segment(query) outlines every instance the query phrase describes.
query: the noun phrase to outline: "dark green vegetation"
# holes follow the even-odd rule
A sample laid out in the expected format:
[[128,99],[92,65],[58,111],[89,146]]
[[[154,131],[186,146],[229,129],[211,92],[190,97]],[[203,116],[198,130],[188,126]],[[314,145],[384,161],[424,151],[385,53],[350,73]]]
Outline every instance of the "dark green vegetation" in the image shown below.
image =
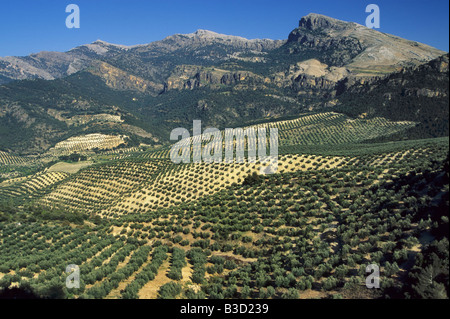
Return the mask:
[[[300,113],[308,103],[300,104],[296,101],[280,100],[267,95],[285,94],[274,88],[261,89],[257,91],[247,90],[235,90],[233,86],[217,90],[206,88],[200,88],[193,91],[173,91],[154,96],[138,92],[123,92],[108,87],[99,79],[88,72],[81,72],[67,78],[53,81],[36,80],[16,82],[0,87],[0,102],[10,108],[10,117],[0,117],[0,149],[11,150],[22,153],[40,152],[62,140],[82,134],[96,133],[109,134],[126,134],[146,144],[154,144],[153,139],[136,135],[119,124],[112,125],[100,122],[77,126],[69,126],[48,114],[46,109],[51,108],[63,113],[65,118],[83,115],[107,114],[120,115],[126,124],[142,128],[167,144],[171,131],[176,127],[191,127],[194,119],[203,121],[204,125],[221,128],[230,127],[237,127],[256,118],[263,118],[269,113],[280,115],[294,115]],[[45,140],[45,144],[38,148],[37,138]],[[204,99],[209,107],[205,108],[198,105]]]
[[431,139],[396,141],[392,142],[374,143],[347,144],[327,145],[328,144],[320,145],[303,145],[281,146],[279,149],[281,154],[306,154],[328,156],[348,156],[379,155],[389,152],[400,152],[409,149],[417,149],[423,147],[430,147],[437,144],[438,145],[445,146],[449,144],[449,138],[446,137]]
[[[404,120],[418,122],[417,126],[394,137],[398,139],[409,139],[444,136],[449,136],[449,95],[447,94],[449,86],[449,75],[448,71],[449,55],[445,55],[417,68],[410,68],[392,74],[385,78],[370,84],[352,86],[338,97],[340,103],[335,109],[353,117],[363,114],[367,117],[381,116],[395,121]],[[432,106],[432,112],[429,111]]]
[[[202,31],[189,35],[176,35],[155,43],[126,49],[99,41],[60,54],[64,59],[51,60],[53,55],[44,53],[18,59],[35,67],[38,72],[28,80],[13,82],[15,68],[0,58],[0,84],[0,110],[0,297],[124,299],[197,299],[400,298],[449,298],[449,224],[448,56],[441,51],[327,17],[312,14],[302,19],[287,41],[249,40]],[[280,153],[276,175],[259,175],[261,163],[207,163],[175,165],[169,158],[171,130],[178,127],[192,128],[192,120],[202,120],[202,129],[256,126],[278,129]],[[371,263],[381,267],[381,289],[370,290],[365,287],[366,267]],[[81,280],[79,289],[66,288],[67,265],[79,265]],[[365,53],[383,51],[388,47],[394,54],[380,66]],[[41,62],[54,80],[37,79]],[[81,67],[70,75],[64,73],[75,58]]]
[[63,155],[59,157],[59,160],[71,163],[82,161],[86,161],[87,157],[86,156],[75,153],[74,153],[70,155]]
[[[99,122],[88,125],[70,126],[65,122],[61,121],[46,112],[50,108],[63,113],[65,118],[70,118],[76,115],[93,115],[102,113],[116,115],[115,105],[123,106],[120,114],[127,118],[131,116],[130,124],[137,120],[134,116],[128,115],[127,107],[135,107],[132,100],[135,96],[134,92],[127,93],[110,89],[98,78],[87,72],[83,72],[64,79],[52,81],[37,80],[31,81],[19,81],[0,87],[0,99],[3,105],[8,106],[9,116],[0,117],[0,133],[2,137],[0,141],[0,149],[13,149],[17,151],[28,153],[32,150],[37,153],[47,149],[58,142],[72,136],[93,133],[115,134],[125,132],[122,128]],[[37,140],[44,138],[45,144],[41,145]],[[145,142],[152,143],[150,139],[140,138]],[[155,124],[150,121],[148,125]]]
[[[268,176],[249,175],[241,185],[235,184],[213,195],[167,208],[154,209],[146,213],[130,213],[114,218],[88,219],[81,225],[62,223],[44,212],[30,211],[26,217],[17,212],[7,212],[10,218],[0,224],[1,252],[0,256],[1,288],[16,282],[25,291],[42,298],[138,298],[152,289],[154,298],[295,298],[313,293],[322,298],[340,297],[349,298],[449,298],[448,268],[449,188],[448,141],[419,141],[367,146],[360,155],[353,155],[352,160],[343,166],[325,170],[298,171]],[[369,290],[364,287],[366,266],[373,263],[381,266],[381,290]],[[72,291],[64,287],[67,263],[81,265],[81,288]],[[391,161],[374,165],[388,154]]]

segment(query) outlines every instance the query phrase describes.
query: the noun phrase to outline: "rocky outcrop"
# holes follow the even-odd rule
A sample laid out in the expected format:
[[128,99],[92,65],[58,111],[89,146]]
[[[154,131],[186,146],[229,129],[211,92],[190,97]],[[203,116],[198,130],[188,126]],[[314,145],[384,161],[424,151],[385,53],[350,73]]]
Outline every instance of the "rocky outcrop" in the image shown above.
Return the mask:
[[327,95],[335,95],[338,84],[344,79],[351,76],[351,72],[345,68],[341,67],[331,67],[315,59],[303,61],[290,66],[285,72],[280,72],[273,75],[270,79],[271,82],[277,86],[283,88],[288,87],[301,94],[306,94],[319,91]]
[[355,23],[342,21],[317,14],[310,14],[301,19],[298,28],[292,31],[285,46],[285,50],[292,54],[301,54],[312,56],[327,64],[335,66],[344,66],[357,75],[370,77],[395,72],[404,67],[417,66],[434,59],[445,53],[429,46],[380,32]]
[[213,68],[207,68],[199,66],[191,66],[186,65],[177,67],[165,83],[164,92],[172,90],[191,90],[203,87],[208,87],[215,89],[225,86],[235,85],[244,81],[251,79],[255,82],[260,83],[264,83],[264,78],[248,71],[230,71]]
[[143,93],[152,93],[156,94],[161,92],[164,87],[162,84],[158,84],[141,78],[128,73],[120,69],[114,67],[106,63],[102,62],[94,62],[92,66],[89,70],[89,72],[99,77],[104,81],[107,86],[117,90],[126,91],[135,91]]
[[[196,32],[188,34],[177,34],[138,48],[137,51],[142,52],[159,52],[170,53],[181,49],[190,50],[198,49],[212,45],[222,45],[234,52],[239,51],[247,51],[266,52],[278,48],[286,42],[283,40],[257,39],[248,39],[241,37],[221,34],[206,30],[197,30]],[[222,56],[226,59],[226,53]]]
[[406,120],[421,123],[416,129],[415,137],[422,137],[448,136],[449,126],[448,120],[449,112],[449,55],[447,54],[420,66],[407,68],[372,82],[368,85],[355,84],[347,89],[342,95],[338,96],[336,105],[337,109],[352,116],[357,116],[364,114],[369,117],[381,116],[396,121]]
[[0,58],[0,77],[4,78],[3,83],[14,80],[39,79],[51,80],[64,77],[82,70],[90,66],[92,60],[84,56],[79,56],[68,53],[50,52],[42,52],[24,57],[8,57]]
[[311,30],[329,29],[342,30],[346,28],[347,23],[342,21],[318,14],[312,13],[300,19],[299,25],[299,29],[300,28]]

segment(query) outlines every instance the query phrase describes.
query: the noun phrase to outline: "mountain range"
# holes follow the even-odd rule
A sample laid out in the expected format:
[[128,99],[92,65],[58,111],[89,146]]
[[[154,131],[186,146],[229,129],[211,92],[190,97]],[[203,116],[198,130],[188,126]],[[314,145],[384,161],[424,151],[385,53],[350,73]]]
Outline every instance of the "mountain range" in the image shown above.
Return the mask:
[[[73,136],[90,133],[107,133],[126,134],[135,143],[158,145],[168,143],[169,131],[178,126],[190,127],[193,119],[202,119],[207,126],[224,127],[241,126],[252,122],[293,116],[307,110],[330,109],[357,117],[383,116],[389,119],[415,121],[419,124],[409,134],[416,137],[448,136],[448,127],[442,119],[448,119],[448,54],[432,47],[367,28],[355,23],[342,21],[317,14],[310,14],[302,19],[286,40],[248,39],[201,30],[191,34],[177,34],[149,44],[130,46],[111,44],[100,40],[77,47],[67,52],[42,52],[24,57],[5,57],[0,59],[0,150],[25,154],[41,153],[63,140]],[[112,121],[108,115],[120,116],[120,121]],[[422,75],[426,76],[426,82],[416,79]],[[86,119],[80,123],[79,116]],[[406,136],[391,136],[398,139]]]

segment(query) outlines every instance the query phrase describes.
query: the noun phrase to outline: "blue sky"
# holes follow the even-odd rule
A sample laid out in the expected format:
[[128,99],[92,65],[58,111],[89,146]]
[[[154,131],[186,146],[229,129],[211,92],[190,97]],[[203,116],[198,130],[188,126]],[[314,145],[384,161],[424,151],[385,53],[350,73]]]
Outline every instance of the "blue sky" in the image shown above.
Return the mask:
[[[108,42],[129,45],[147,43],[178,33],[191,33],[198,29],[205,29],[221,33],[253,38],[286,39],[289,33],[298,26],[299,18],[312,12],[323,14],[339,19],[364,24],[367,16],[365,9],[367,5],[373,3],[379,5],[381,12],[381,31],[431,45],[445,51],[449,51],[449,0],[410,1],[402,0],[317,0],[313,1],[297,0],[181,0],[87,0],[0,0],[0,56],[16,55],[21,56],[42,51],[67,51],[74,47],[101,39]],[[81,13],[81,29],[67,29],[65,25],[67,14],[64,9],[71,3],[79,5]]]

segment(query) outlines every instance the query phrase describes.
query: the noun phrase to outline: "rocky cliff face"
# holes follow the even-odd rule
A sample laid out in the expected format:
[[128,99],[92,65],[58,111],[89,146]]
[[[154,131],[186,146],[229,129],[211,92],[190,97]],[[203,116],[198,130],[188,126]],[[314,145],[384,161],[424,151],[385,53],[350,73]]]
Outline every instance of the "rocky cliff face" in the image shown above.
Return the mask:
[[345,92],[338,96],[335,102],[337,110],[344,112],[352,116],[382,116],[397,121],[406,120],[420,123],[413,133],[412,137],[417,138],[441,136],[446,136],[449,132],[449,125],[448,121],[449,113],[449,56],[448,54],[416,67],[410,67],[368,84],[357,84],[349,86]]
[[303,61],[290,66],[286,71],[274,74],[270,79],[272,83],[281,88],[289,87],[300,95],[309,94],[307,95],[321,94],[325,94],[334,96],[337,86],[342,80],[351,76],[351,72],[347,69],[343,67],[331,67],[315,59]]
[[345,31],[352,27],[349,23],[341,21],[317,14],[311,14],[300,19],[299,27],[291,32],[287,40],[286,48],[290,54],[313,54],[323,62],[332,65],[341,67],[351,62],[351,60],[364,50],[358,38],[351,37],[345,35]]
[[341,31],[347,29],[347,23],[342,21],[318,14],[312,13],[300,19],[299,26],[300,29],[313,30],[328,29],[332,29]]
[[372,75],[388,74],[404,67],[415,66],[425,63],[445,53],[429,46],[376,31],[356,23],[346,22],[316,14],[310,14],[300,20],[299,27],[290,33],[286,47],[291,53],[315,53],[317,58],[322,62],[335,66],[345,66],[354,73],[361,76]]
[[170,36],[163,40],[155,42],[146,46],[142,46],[137,50],[141,52],[150,51],[166,51],[166,53],[176,51],[180,49],[187,49],[191,50],[203,48],[209,45],[223,45],[234,51],[249,51],[266,52],[278,48],[286,42],[281,40],[259,39],[255,39],[251,40],[241,37],[221,34],[206,30],[197,30],[196,32],[189,34],[179,34]]
[[[341,93],[352,85],[368,83],[406,67],[416,66],[434,59],[444,53],[431,47],[384,34],[357,24],[338,20],[317,14],[310,14],[300,20],[298,28],[292,31],[286,43],[263,40],[246,40],[241,38],[221,35],[201,30],[189,35],[177,35],[150,46],[154,49],[162,46],[167,50],[183,47],[191,49],[194,55],[200,56],[207,51],[197,50],[208,43],[227,43],[229,49],[240,50],[248,50],[246,55],[241,56],[239,51],[232,54],[210,54],[201,57],[206,60],[233,60],[251,62],[255,65],[265,66],[268,71],[275,65],[287,65],[282,69],[264,75],[242,69],[238,74],[234,71],[191,66],[176,67],[165,82],[165,92],[174,89],[191,89],[209,86],[216,89],[222,85],[235,85],[245,79],[252,79],[252,83],[273,85],[279,88],[288,88],[300,95],[311,95],[329,98]],[[139,48],[139,50],[148,50],[148,48]]]
[[209,87],[213,89],[217,89],[226,86],[232,86],[250,79],[257,83],[263,83],[265,78],[248,71],[229,71],[216,68],[211,68],[185,65],[174,68],[175,69],[165,84],[164,92],[172,90],[192,90],[196,88]]
[[382,87],[385,92],[384,95],[387,100],[392,100],[393,97],[400,95],[406,97],[424,97],[433,98],[437,97],[448,98],[448,87],[444,84],[449,82],[449,55],[445,54],[427,63],[414,67],[405,68],[386,77],[371,82],[370,85],[358,83],[354,83],[348,87],[347,94],[355,94],[364,95],[373,92]]
[[[346,22],[317,14],[310,14],[300,20],[299,27],[291,32],[286,43],[275,51],[281,57],[291,63],[284,70],[273,73],[270,77],[271,82],[280,87],[290,88],[300,95],[312,95],[330,98],[340,94],[353,85],[369,83],[405,68],[417,66],[436,58],[445,53],[428,46],[389,35],[370,29],[356,23]],[[300,61],[295,62],[294,57]]]

